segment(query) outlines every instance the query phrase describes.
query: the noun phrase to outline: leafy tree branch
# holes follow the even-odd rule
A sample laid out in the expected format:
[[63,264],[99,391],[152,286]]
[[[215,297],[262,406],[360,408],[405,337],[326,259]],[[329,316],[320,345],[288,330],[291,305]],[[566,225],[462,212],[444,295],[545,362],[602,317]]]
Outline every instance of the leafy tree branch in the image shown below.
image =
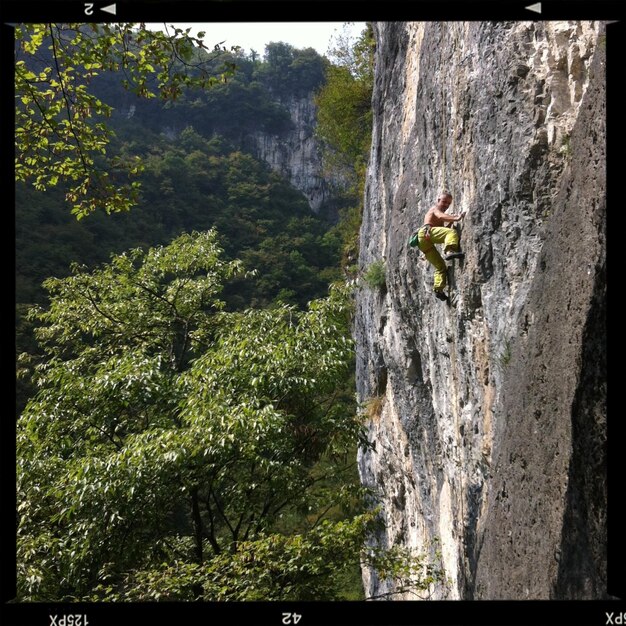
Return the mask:
[[[108,581],[117,594],[134,596],[130,587],[148,571],[157,572],[169,544],[180,553],[188,542],[186,567],[205,567],[187,591],[217,597],[207,576],[242,563],[244,551],[259,564],[283,513],[305,509],[315,489],[319,501],[334,495],[319,488],[330,474],[319,470],[318,461],[331,447],[354,448],[362,427],[350,404],[327,410],[336,382],[351,365],[352,347],[349,337],[349,296],[344,287],[334,287],[329,297],[312,302],[306,312],[285,305],[272,310],[224,311],[220,295],[226,281],[243,271],[238,261],[224,261],[215,231],[182,235],[167,246],[127,251],[94,271],[75,266],[73,276],[46,281],[51,304],[31,312],[44,353],[33,373],[39,388],[18,421],[18,466],[20,598],[34,600],[87,598]],[[284,578],[277,574],[259,585],[276,584],[275,596],[287,593]],[[315,431],[315,444],[299,435],[298,423]],[[170,360],[172,345],[186,353],[175,363]],[[181,557],[170,554],[169,568],[177,569]],[[155,545],[162,546],[158,562],[152,552]],[[185,338],[180,337],[180,318],[185,320]],[[293,398],[279,409],[278,398]],[[156,590],[159,582],[146,573]]]
[[209,55],[203,51],[202,32],[195,38],[178,27],[164,32],[147,30],[145,24],[21,24],[15,27],[16,47],[15,83],[16,95],[16,154],[15,171],[17,180],[31,183],[40,191],[62,183],[67,186],[66,198],[78,219],[99,209],[108,213],[128,210],[138,201],[140,185],[131,179],[143,169],[139,158],[107,160],[107,147],[114,132],[101,121],[111,115],[112,108],[89,91],[89,85],[105,72],[125,72],[124,86],[140,97],[176,100],[186,88],[208,89],[233,73],[232,62],[216,75],[214,59],[226,51],[218,46]]

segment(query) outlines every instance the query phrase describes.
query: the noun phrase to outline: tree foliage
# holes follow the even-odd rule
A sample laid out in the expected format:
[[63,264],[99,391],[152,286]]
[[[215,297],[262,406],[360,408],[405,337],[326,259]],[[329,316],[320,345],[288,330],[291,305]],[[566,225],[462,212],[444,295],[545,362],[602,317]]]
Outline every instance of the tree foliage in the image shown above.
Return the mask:
[[[230,310],[281,302],[306,307],[307,302],[324,294],[328,284],[338,277],[339,242],[323,219],[311,213],[305,198],[284,179],[246,152],[246,137],[257,130],[278,134],[292,125],[287,110],[276,101],[262,75],[273,74],[266,61],[253,60],[234,50],[208,55],[195,46],[185,67],[201,62],[207,76],[219,76],[224,67],[235,68],[226,82],[219,82],[207,90],[190,83],[174,99],[139,97],[121,84],[128,79],[123,68],[92,70],[85,85],[90,95],[111,107],[111,114],[105,121],[110,140],[91,174],[113,176],[110,163],[142,163],[133,177],[136,187],[123,197],[134,209],[108,215],[103,211],[94,211],[78,222],[70,213],[66,197],[74,185],[60,176],[55,187],[48,187],[44,193],[18,180],[16,187],[16,302],[30,304],[44,302],[45,294],[40,283],[49,276],[66,277],[72,262],[94,265],[106,261],[110,255],[132,247],[165,244],[181,233],[218,227],[228,258],[240,257],[247,266],[259,268],[259,275],[253,280],[243,275],[228,283],[224,296]],[[17,320],[19,350],[31,343],[31,331],[19,308]],[[31,66],[39,55],[43,57],[38,67],[50,67],[52,62],[44,40],[36,55],[23,55]],[[315,79],[302,70],[293,74],[292,87],[301,91]],[[18,381],[18,413],[31,391],[26,380]],[[157,93],[157,80],[146,74],[146,87]],[[301,58],[300,51],[289,48],[292,63]],[[80,59],[67,58],[71,68],[80,67]],[[40,171],[54,170],[52,161]],[[79,70],[73,71],[78,85]],[[280,92],[288,99],[287,88]]]
[[[123,253],[93,272],[76,266],[71,277],[46,281],[51,307],[32,311],[38,325],[37,336],[46,353],[35,374],[39,390],[18,421],[18,553],[20,598],[33,600],[85,598],[97,594],[131,597],[140,584],[171,569],[201,568],[191,592],[210,598],[222,597],[209,583],[225,567],[233,573],[253,557],[261,563],[274,543],[271,537],[285,512],[307,508],[330,493],[324,486],[335,475],[360,436],[361,426],[354,414],[334,398],[335,384],[351,365],[352,346],[348,334],[346,290],[335,287],[328,298],[313,302],[303,313],[290,306],[227,314],[219,297],[225,280],[241,271],[240,263],[223,261],[214,231],[182,236],[168,246]],[[333,488],[333,504],[354,500],[354,490]],[[250,589],[236,597],[255,596],[269,583],[249,581]],[[320,458],[335,459],[331,475],[320,475]],[[343,567],[339,561],[314,577],[324,589],[324,576]],[[293,559],[308,558],[294,537]],[[308,540],[315,546],[323,539],[315,532]]]
[[39,190],[46,190],[65,180],[69,185],[66,197],[78,219],[100,208],[108,213],[129,209],[137,200],[139,184],[129,179],[138,173],[140,166],[138,159],[104,161],[113,131],[102,120],[111,115],[112,107],[93,94],[88,85],[103,72],[119,72],[124,74],[123,85],[143,98],[177,99],[184,88],[194,87],[207,88],[224,77],[207,72],[197,58],[194,47],[203,47],[202,34],[196,39],[178,28],[164,32],[146,30],[144,24],[50,24],[20,24],[15,29],[17,47],[15,71],[16,106],[16,156],[15,169],[17,181],[29,181]]
[[284,42],[273,42],[266,45],[265,50],[265,63],[259,65],[256,75],[257,79],[268,85],[271,91],[279,97],[299,97],[316,90],[322,85],[325,79],[324,72],[327,62],[312,47],[299,50]]
[[353,275],[358,252],[359,229],[361,222],[361,209],[365,183],[365,175],[371,143],[372,121],[371,101],[374,76],[374,61],[373,54],[375,45],[372,28],[369,24],[357,40],[353,41],[347,36],[339,36],[331,55],[332,63],[326,70],[326,81],[316,97],[318,109],[316,133],[322,144],[323,159],[326,167],[335,173],[335,177],[346,181],[342,191],[344,207],[335,233],[343,242],[342,266],[348,275]]
[[17,186],[16,244],[17,276],[16,292],[18,302],[34,303],[43,301],[44,294],[40,284],[47,276],[67,276],[72,261],[93,265],[106,261],[112,251],[118,253],[131,247],[165,244],[182,232],[216,227],[228,258],[241,258],[245,265],[259,270],[259,275],[253,280],[242,275],[228,285],[225,297],[229,307],[267,306],[278,300],[305,307],[308,301],[324,294],[329,283],[338,278],[339,240],[327,231],[329,225],[311,212],[303,195],[262,162],[236,149],[221,136],[206,139],[189,126],[174,143],[134,124],[134,132],[118,122],[118,138],[111,143],[110,154],[133,152],[142,158],[145,167],[137,180],[143,185],[137,204],[131,212],[112,215],[94,214],[78,222],[67,213],[60,189],[41,194],[22,185]]
[[356,42],[340,37],[332,56],[335,61],[326,69],[326,81],[316,98],[318,113],[316,133],[325,146],[324,157],[329,167],[340,170],[357,190],[362,190],[371,141],[371,130],[372,122],[371,101],[373,86],[373,33],[369,25],[362,33]]

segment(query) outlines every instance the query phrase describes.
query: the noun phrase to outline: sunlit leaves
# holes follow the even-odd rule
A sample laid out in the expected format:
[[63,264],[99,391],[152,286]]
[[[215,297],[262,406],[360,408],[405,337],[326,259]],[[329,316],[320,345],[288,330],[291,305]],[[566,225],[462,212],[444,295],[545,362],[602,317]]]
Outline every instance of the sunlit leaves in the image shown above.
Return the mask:
[[335,62],[326,69],[326,81],[316,98],[318,110],[316,134],[323,144],[323,155],[325,163],[332,169],[339,169],[351,184],[362,187],[370,148],[372,119],[371,100],[373,85],[373,54],[374,44],[371,27],[367,27],[356,42],[340,39],[334,53]]
[[[28,404],[18,423],[18,549],[20,598],[35,600],[69,599],[116,593],[129,597],[148,583],[147,598],[158,598],[161,572],[172,577],[169,593],[183,599],[191,592],[176,577],[201,565],[208,598],[224,596],[210,587],[216,576],[238,576],[249,554],[260,563],[269,541],[287,551],[304,544],[271,534],[285,512],[331,500],[332,506],[355,495],[321,488],[336,466],[317,463],[325,455],[344,454],[353,448],[362,429],[355,415],[335,402],[334,387],[349,366],[353,348],[348,338],[350,299],[345,288],[333,288],[328,298],[313,302],[305,313],[287,306],[266,311],[224,312],[219,295],[225,282],[242,271],[238,262],[224,262],[215,231],[182,235],[168,246],[127,251],[95,270],[75,266],[69,278],[47,280],[50,307],[32,312],[46,357],[34,371],[40,390]],[[239,597],[251,596],[247,581],[238,581]],[[184,558],[169,551],[172,543],[181,546]],[[283,583],[262,578],[253,587]],[[319,484],[314,497],[307,495]]]
[[[289,536],[272,533],[240,543],[236,553],[219,555],[203,565],[185,563],[179,560],[136,572],[129,577],[125,586],[129,590],[123,599],[136,601],[161,600],[250,601],[323,600],[342,600],[342,589],[337,584],[337,575],[348,565],[358,566],[364,539],[374,523],[373,514],[363,514],[350,520],[335,522],[325,521],[310,531]],[[117,591],[109,589],[109,599],[121,599]]]
[[16,154],[15,171],[17,180],[29,182],[42,191],[63,181],[69,186],[66,197],[78,219],[99,209],[108,213],[129,210],[139,199],[139,183],[129,180],[142,169],[136,158],[105,162],[106,151],[113,133],[101,120],[110,116],[112,109],[89,91],[90,82],[102,72],[123,72],[124,86],[137,95],[146,98],[177,99],[187,87],[208,88],[223,79],[225,74],[216,75],[206,69],[205,61],[195,57],[198,49],[204,44],[180,29],[163,32],[146,30],[145,25],[129,24],[20,24],[15,27],[17,54],[15,69],[16,115],[15,122]]
[[213,323],[212,315],[224,305],[219,297],[224,281],[242,272],[239,262],[223,262],[214,230],[198,234],[183,235],[166,247],[158,247],[145,251],[139,248],[113,257],[110,263],[90,272],[73,265],[73,275],[64,279],[49,278],[44,284],[53,297],[48,311],[35,310],[30,314],[44,323],[37,332],[37,337],[50,354],[68,354],[78,350],[84,358],[91,358],[91,339],[97,339],[99,348],[117,352],[140,346],[143,351],[158,352],[176,368],[185,361],[185,351],[205,342],[210,336]]

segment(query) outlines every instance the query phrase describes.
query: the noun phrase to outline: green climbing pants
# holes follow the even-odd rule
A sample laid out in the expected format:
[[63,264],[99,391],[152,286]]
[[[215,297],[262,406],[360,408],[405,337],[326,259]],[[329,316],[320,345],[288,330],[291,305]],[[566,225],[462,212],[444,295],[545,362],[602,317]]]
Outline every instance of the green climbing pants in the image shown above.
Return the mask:
[[443,227],[430,227],[430,240],[424,239],[424,226],[418,230],[418,247],[424,253],[426,258],[435,267],[434,284],[434,291],[441,291],[446,287],[447,281],[447,267],[445,262],[435,246],[435,244],[444,244],[444,253],[456,252],[459,248],[458,232],[453,228]]

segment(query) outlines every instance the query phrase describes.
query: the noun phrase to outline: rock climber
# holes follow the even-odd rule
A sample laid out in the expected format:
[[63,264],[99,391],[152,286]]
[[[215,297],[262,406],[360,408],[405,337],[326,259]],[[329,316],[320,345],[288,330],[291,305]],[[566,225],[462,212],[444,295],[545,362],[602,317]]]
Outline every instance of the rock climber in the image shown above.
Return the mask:
[[[446,226],[447,223],[459,222],[466,215],[465,211],[458,215],[450,215],[446,213],[452,202],[452,195],[444,190],[439,196],[436,203],[427,211],[424,221],[424,225],[408,240],[411,246],[417,245],[419,250],[423,252],[426,258],[435,267],[434,286],[434,295],[441,300],[448,300],[444,292],[447,282],[447,267],[444,261],[462,257],[465,255],[459,249],[459,239],[456,229]],[[444,244],[444,259],[440,254],[434,244]]]

